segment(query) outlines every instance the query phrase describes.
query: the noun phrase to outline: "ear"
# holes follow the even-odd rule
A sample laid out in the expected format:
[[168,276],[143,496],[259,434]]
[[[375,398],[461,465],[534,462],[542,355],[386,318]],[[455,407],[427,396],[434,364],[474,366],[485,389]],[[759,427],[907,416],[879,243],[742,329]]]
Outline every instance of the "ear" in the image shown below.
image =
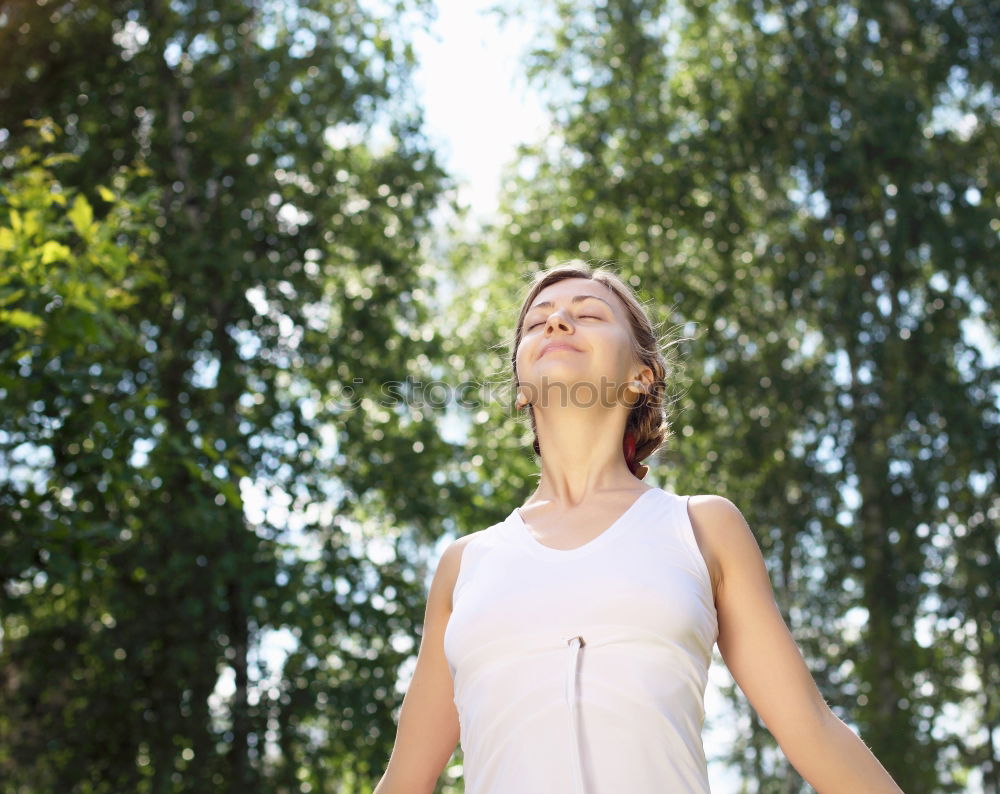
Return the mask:
[[648,366],[642,365],[633,370],[632,380],[640,381],[647,392],[651,388],[654,381],[654,375],[653,370]]

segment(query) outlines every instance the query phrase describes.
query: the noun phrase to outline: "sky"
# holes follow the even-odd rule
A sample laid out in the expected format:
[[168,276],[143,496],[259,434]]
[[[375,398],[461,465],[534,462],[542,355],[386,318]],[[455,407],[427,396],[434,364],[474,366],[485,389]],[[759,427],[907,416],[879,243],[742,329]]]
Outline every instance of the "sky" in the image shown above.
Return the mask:
[[[437,18],[429,32],[418,31],[413,35],[418,64],[414,77],[417,99],[424,110],[427,133],[446,170],[459,181],[459,201],[470,206],[473,217],[485,220],[495,213],[503,166],[513,158],[517,144],[540,139],[548,124],[541,97],[529,87],[523,73],[523,57],[532,33],[525,23],[511,20],[500,26],[496,15],[486,13],[493,0],[436,0]],[[728,749],[744,726],[734,721],[718,688],[733,682],[716,648],[705,697],[707,717],[704,744],[709,758]],[[989,366],[1000,363],[1000,350],[985,323],[977,319],[963,324],[967,340],[979,348]],[[283,655],[296,646],[289,632],[272,632],[265,636],[261,652],[273,670],[280,670]],[[739,781],[719,764],[709,762],[709,777],[713,794],[727,794],[738,791]],[[278,527],[285,523],[282,516],[267,519],[260,511],[262,502],[258,494],[244,491],[250,523],[268,521]],[[217,708],[233,690],[232,669],[227,667],[216,689]],[[148,34],[137,26],[123,28],[121,42],[144,44]],[[981,300],[977,311],[984,315],[989,308]],[[968,116],[953,123],[968,126]]]
[[[496,210],[503,166],[514,157],[517,144],[536,140],[545,132],[548,117],[539,94],[529,87],[523,73],[522,57],[532,32],[525,24],[510,20],[501,25],[496,16],[485,12],[495,0],[437,0],[437,18],[428,31],[413,35],[418,66],[413,76],[415,92],[424,112],[426,132],[444,167],[457,180],[459,201],[471,208],[471,223],[492,218]],[[717,688],[732,681],[716,649],[706,692],[706,726],[703,742],[708,758],[732,745],[738,728]],[[274,673],[279,674],[284,657],[297,643],[287,631],[266,632],[260,652]],[[709,761],[709,778],[712,794],[728,794],[738,792],[739,778]],[[243,493],[250,521],[265,521],[261,496],[246,488]],[[219,707],[234,687],[230,669],[225,670],[213,695]],[[399,688],[406,688],[414,659],[400,670]],[[447,543],[443,542],[433,556],[438,556]],[[273,516],[280,526],[283,517]]]
[[[518,143],[537,140],[547,128],[548,117],[539,94],[529,86],[524,76],[523,55],[530,41],[531,29],[511,19],[500,25],[496,16],[485,12],[495,0],[437,0],[438,16],[429,33],[415,36],[414,44],[419,65],[413,80],[424,111],[427,131],[446,168],[459,180],[459,200],[471,207],[473,218],[488,218],[495,213],[501,182],[501,168],[514,157]],[[715,649],[706,692],[706,728],[703,741],[708,758],[730,746],[736,738],[734,720],[718,687],[733,682]],[[727,794],[738,791],[739,779],[720,765],[709,762],[709,781],[713,794]]]
[[487,217],[495,211],[503,164],[512,159],[518,142],[536,140],[547,127],[547,116],[538,93],[528,87],[521,64],[522,55],[529,42],[530,29],[523,23],[511,20],[499,26],[497,16],[485,12],[495,0],[437,0],[438,17],[428,33],[421,32],[413,37],[419,66],[413,78],[417,94],[425,113],[426,129],[448,170],[460,180],[459,201],[471,206],[473,217]]
[[[471,208],[471,223],[492,219],[501,187],[501,168],[513,159],[518,143],[538,140],[546,130],[548,117],[539,94],[529,86],[524,76],[523,58],[532,32],[524,22],[509,20],[501,26],[497,16],[486,11],[495,0],[437,0],[437,18],[427,32],[419,31],[413,34],[418,66],[413,76],[416,99],[424,110],[425,129],[446,170],[458,181],[458,199]],[[730,748],[744,727],[733,715],[719,689],[732,684],[732,679],[716,647],[705,694],[706,724],[703,735],[712,794],[735,794],[741,785],[738,777],[710,759]],[[280,659],[296,644],[290,636],[277,631],[265,639],[262,653],[280,671]],[[979,323],[966,328],[967,336],[996,362],[998,350]],[[400,671],[399,686],[405,688],[413,665]],[[233,683],[223,679],[216,691],[222,697]]]

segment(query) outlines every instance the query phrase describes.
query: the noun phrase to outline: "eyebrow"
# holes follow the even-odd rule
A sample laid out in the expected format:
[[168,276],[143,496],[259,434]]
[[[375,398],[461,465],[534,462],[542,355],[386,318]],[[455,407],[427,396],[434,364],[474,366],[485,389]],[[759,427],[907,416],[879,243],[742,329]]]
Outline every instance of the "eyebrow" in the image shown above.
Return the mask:
[[[586,294],[584,295],[576,295],[571,300],[571,304],[575,305],[587,299],[595,299],[604,302],[613,312],[613,308],[609,302],[603,298],[595,295]],[[537,309],[554,305],[552,301],[542,301],[531,307],[525,315]]]

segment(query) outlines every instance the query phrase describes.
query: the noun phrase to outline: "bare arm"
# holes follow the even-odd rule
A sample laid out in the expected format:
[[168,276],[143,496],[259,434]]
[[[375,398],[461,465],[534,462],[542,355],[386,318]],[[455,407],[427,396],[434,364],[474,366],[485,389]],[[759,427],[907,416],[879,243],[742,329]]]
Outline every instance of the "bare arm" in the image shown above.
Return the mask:
[[373,794],[431,794],[459,739],[459,722],[454,700],[453,683],[443,648],[444,631],[451,613],[451,598],[460,563],[461,552],[468,535],[453,542],[443,553],[434,575],[427,600],[422,637],[415,670],[402,703],[394,746],[385,772]]
[[691,518],[711,541],[720,563],[721,577],[716,598],[719,626],[718,647],[728,669],[795,769],[821,794],[904,794],[862,740],[832,712],[820,693],[803,658],[778,609],[761,551],[740,510],[721,495],[694,496],[690,502]]
[[811,755],[803,756],[802,761],[809,768],[809,777],[819,782],[813,784],[820,794],[836,794],[840,792],[871,792],[875,794],[902,794],[902,789],[894,782],[885,769],[866,745],[850,727],[831,712],[824,730],[820,734]]

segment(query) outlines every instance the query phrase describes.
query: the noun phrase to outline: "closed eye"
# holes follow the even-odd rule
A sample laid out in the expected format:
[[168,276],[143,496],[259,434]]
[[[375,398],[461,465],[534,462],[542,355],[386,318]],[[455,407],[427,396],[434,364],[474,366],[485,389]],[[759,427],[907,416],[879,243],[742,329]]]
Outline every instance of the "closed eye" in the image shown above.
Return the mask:
[[[581,319],[587,318],[603,320],[603,318],[599,316],[587,315],[581,315]],[[539,325],[543,325],[543,322],[536,322],[525,329],[527,330],[531,330]]]

